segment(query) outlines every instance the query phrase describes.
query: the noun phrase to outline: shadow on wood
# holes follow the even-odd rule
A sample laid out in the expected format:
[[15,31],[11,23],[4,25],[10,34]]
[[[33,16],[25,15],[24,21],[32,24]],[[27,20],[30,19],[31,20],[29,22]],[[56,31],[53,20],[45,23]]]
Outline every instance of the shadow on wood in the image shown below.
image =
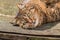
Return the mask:
[[50,29],[54,27],[58,24],[60,23],[60,21],[58,21],[56,22],[48,23],[41,25],[42,26],[37,28],[31,29],[27,29],[30,30],[42,30],[40,31]]

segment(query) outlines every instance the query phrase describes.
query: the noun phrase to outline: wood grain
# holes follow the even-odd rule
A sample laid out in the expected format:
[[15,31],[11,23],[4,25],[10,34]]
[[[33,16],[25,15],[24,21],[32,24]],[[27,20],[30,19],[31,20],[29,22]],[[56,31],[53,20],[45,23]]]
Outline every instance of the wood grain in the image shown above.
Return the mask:
[[[3,35],[2,34],[6,36],[6,35],[13,36],[11,35],[16,36],[31,37],[53,37],[58,38],[56,37],[60,38],[60,23],[58,22],[51,23],[45,24],[42,26],[42,28],[29,29],[23,29],[17,26],[14,26],[8,22],[2,21],[0,21],[0,35]],[[0,37],[1,37],[2,36],[0,36]]]

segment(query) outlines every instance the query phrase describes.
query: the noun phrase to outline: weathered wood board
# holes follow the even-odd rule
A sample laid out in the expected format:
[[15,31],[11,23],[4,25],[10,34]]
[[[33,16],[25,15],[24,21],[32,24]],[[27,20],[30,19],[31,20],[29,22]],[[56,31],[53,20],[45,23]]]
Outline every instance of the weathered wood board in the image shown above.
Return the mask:
[[9,33],[11,36],[11,34],[15,35],[19,36],[17,35],[21,36],[25,36],[25,37],[29,35],[31,37],[32,36],[33,37],[34,36],[36,37],[39,36],[37,37],[41,36],[42,37],[43,36],[50,37],[48,36],[53,37],[54,37],[58,36],[60,39],[60,22],[49,23],[45,24],[39,28],[31,29],[23,29],[17,26],[13,26],[13,25],[6,21],[0,21],[0,34],[4,34],[4,35]]

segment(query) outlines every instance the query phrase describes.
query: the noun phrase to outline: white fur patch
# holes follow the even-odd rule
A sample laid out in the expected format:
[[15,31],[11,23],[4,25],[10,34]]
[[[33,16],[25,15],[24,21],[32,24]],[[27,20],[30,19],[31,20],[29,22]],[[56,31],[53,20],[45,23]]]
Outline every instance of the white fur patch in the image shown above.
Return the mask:
[[39,24],[39,20],[38,15],[35,14],[36,22],[35,23],[35,27]]
[[20,7],[18,8],[23,9],[25,6],[30,0],[23,0],[24,1],[20,4],[23,4],[18,6]]

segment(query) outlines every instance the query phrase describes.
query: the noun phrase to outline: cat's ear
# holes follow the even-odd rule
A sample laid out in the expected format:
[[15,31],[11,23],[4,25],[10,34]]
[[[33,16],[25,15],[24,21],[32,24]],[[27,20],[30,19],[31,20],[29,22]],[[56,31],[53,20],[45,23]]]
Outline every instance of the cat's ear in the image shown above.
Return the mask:
[[17,7],[20,9],[21,6],[19,2],[17,5]]
[[22,3],[18,3],[17,6],[19,9],[23,9],[25,6],[26,5]]

